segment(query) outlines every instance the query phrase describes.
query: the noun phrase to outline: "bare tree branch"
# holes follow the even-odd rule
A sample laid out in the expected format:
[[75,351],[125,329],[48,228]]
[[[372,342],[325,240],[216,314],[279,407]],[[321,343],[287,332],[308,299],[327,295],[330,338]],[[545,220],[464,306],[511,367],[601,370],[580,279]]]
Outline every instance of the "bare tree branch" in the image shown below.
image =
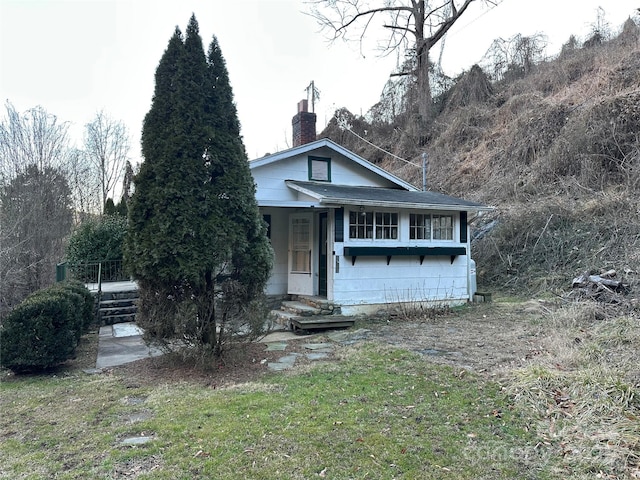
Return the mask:
[[[430,67],[429,52],[444,36],[475,0],[314,0],[305,2],[310,7],[309,14],[316,19],[322,29],[329,32],[329,41],[340,39],[350,42],[349,32],[359,33],[353,41],[359,42],[362,54],[364,41],[368,38],[375,19],[382,15],[389,19],[379,25],[388,32],[387,40],[381,46],[382,55],[387,55],[393,51],[412,57],[414,62],[405,62],[405,65],[413,65],[410,71],[399,72],[393,75],[415,75],[418,119],[424,122],[429,116],[432,102],[429,80]],[[484,4],[496,6],[495,0],[482,0]]]
[[100,179],[101,191],[101,204],[103,208],[108,198],[115,193],[115,189],[123,177],[130,147],[127,129],[123,123],[114,120],[102,111],[96,114],[95,120],[85,125],[85,147],[87,154],[97,171]]
[[0,119],[0,315],[31,293],[53,282],[55,277],[55,264],[63,258],[63,240],[69,234],[72,225],[71,196],[64,169],[68,157],[67,124],[58,122],[56,117],[39,107],[20,115],[11,104],[6,103],[6,118]]
[[22,114],[16,111],[12,104],[8,102],[5,104],[7,119],[0,124],[0,183],[9,181],[29,165],[35,165],[40,169],[47,167],[59,168],[63,166],[68,145],[68,122],[59,123],[56,116],[50,114],[40,107],[33,108]]

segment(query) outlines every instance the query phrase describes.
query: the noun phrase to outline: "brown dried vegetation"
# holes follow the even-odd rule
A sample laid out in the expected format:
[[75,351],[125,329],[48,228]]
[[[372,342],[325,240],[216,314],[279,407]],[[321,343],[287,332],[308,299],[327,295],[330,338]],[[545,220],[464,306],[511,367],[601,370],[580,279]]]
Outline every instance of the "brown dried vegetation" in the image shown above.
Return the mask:
[[479,282],[529,292],[566,287],[574,275],[586,269],[611,268],[637,270],[640,253],[640,211],[635,207],[640,189],[640,28],[629,18],[618,35],[608,41],[600,36],[581,45],[572,37],[556,58],[537,63],[525,74],[492,81],[478,65],[463,73],[437,103],[438,108],[429,131],[413,132],[411,112],[400,114],[388,123],[358,117],[358,124],[352,122],[354,131],[386,150],[410,161],[414,166],[397,160],[331,124],[322,134],[343,142],[347,147],[385,167],[419,187],[422,182],[420,154],[428,153],[427,185],[430,189],[496,206],[496,212],[474,224],[478,228],[497,219],[497,226],[472,247],[479,266]]

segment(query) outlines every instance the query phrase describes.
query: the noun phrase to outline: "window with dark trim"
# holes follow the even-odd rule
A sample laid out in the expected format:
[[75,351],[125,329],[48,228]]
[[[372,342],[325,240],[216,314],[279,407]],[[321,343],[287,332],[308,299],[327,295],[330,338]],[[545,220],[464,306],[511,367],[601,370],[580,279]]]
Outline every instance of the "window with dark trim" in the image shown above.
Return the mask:
[[267,228],[266,233],[267,238],[271,239],[271,215],[269,214],[264,214],[263,217],[264,222],[267,224]]
[[398,213],[382,212],[376,212],[375,217],[376,239],[398,239]]
[[331,158],[308,156],[308,180],[322,181],[331,182]]
[[453,240],[453,215],[432,215],[433,231],[433,240]]
[[350,211],[349,216],[349,239],[366,239],[387,240],[398,240],[398,213],[390,212]]
[[431,216],[427,214],[410,214],[410,239],[415,240],[431,240]]
[[453,240],[453,236],[454,220],[453,215],[423,214],[410,214],[410,218],[409,231],[411,240]]

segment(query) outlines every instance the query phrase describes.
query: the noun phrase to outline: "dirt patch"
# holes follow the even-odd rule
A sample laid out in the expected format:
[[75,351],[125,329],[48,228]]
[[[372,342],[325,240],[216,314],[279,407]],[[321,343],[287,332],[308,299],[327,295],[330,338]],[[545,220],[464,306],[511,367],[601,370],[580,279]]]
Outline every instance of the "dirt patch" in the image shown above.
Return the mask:
[[458,313],[454,312],[427,321],[393,321],[374,329],[373,338],[380,341],[425,355],[430,361],[491,376],[499,374],[503,370],[518,367],[532,357],[542,353],[549,333],[542,326],[541,319],[550,312],[551,307],[537,301],[531,301],[524,303],[493,303],[474,306]]
[[172,353],[157,357],[149,358],[109,369],[109,372],[122,376],[130,387],[135,388],[139,386],[162,383],[193,382],[215,388],[224,388],[235,384],[253,381],[268,373],[267,363],[276,361],[278,357],[283,356],[283,352],[267,352],[265,344],[257,343],[244,345],[236,351],[226,356],[223,362],[215,366],[206,366],[199,362],[184,357],[177,353]]
[[[533,356],[541,354],[549,334],[542,326],[541,319],[549,313],[551,307],[535,300],[524,303],[512,303],[498,302],[476,305],[429,319],[408,320],[397,318],[363,318],[358,320],[354,328],[343,332],[358,331],[357,342],[366,341],[380,342],[423,354],[429,361],[493,377],[504,371],[521,365]],[[302,335],[287,341],[286,351],[267,351],[265,343],[244,345],[225,358],[224,362],[214,367],[205,368],[192,360],[186,360],[176,353],[142,360],[110,369],[107,373],[120,375],[131,388],[158,383],[193,382],[220,389],[235,384],[254,381],[269,373],[268,364],[293,353],[299,354],[293,369],[312,362],[303,354],[310,352],[304,346],[309,343],[331,341],[328,336],[336,331],[325,331],[312,336]],[[84,351],[95,347],[90,341],[88,346],[69,367],[86,368],[93,366],[88,363],[87,358],[95,364],[95,356]],[[337,352],[341,348],[348,348],[354,341],[335,342]],[[337,361],[337,354],[331,353],[323,361]]]

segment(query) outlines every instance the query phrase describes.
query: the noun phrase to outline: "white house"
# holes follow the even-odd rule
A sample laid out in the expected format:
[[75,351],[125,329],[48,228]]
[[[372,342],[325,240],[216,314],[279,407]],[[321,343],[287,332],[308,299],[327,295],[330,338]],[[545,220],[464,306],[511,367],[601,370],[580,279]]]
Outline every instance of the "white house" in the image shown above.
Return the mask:
[[293,121],[294,148],[250,161],[250,168],[256,184],[258,205],[269,226],[268,234],[275,253],[275,265],[266,290],[268,295],[320,296],[341,307],[342,313],[347,315],[369,311],[397,302],[462,303],[473,299],[473,276],[470,249],[469,223],[481,212],[492,209],[483,205],[433,192],[422,191],[328,139],[315,140],[315,114],[308,111],[303,100]]

